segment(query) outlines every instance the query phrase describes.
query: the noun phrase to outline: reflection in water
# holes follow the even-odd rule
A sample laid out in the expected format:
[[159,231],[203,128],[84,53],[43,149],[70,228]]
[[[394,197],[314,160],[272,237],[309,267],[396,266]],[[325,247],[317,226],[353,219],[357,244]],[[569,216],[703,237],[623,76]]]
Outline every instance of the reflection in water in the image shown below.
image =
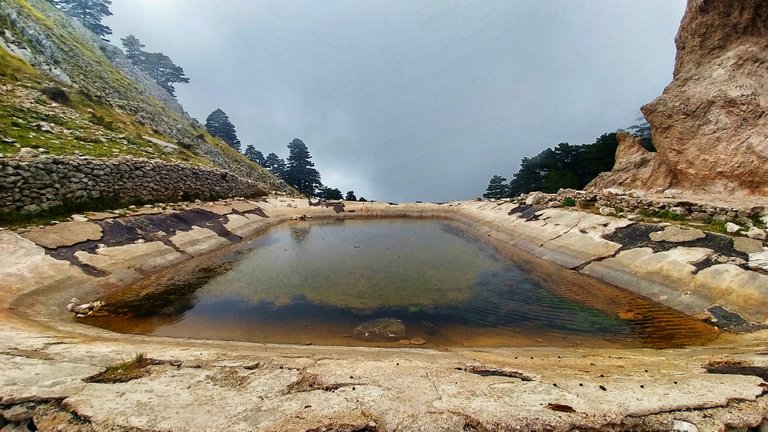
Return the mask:
[[129,300],[115,309],[124,316],[89,320],[92,324],[122,332],[174,336],[268,342],[390,346],[385,343],[353,339],[352,329],[364,322],[379,318],[398,318],[406,324],[406,339],[421,338],[432,346],[569,345],[666,347],[707,342],[716,336],[716,332],[704,323],[623,291],[572,272],[539,263],[525,255],[508,260],[452,224],[433,220],[328,221],[324,222],[298,222],[275,228],[250,243],[251,250],[239,256],[232,256],[209,268],[188,269],[144,282],[157,291],[138,302]]

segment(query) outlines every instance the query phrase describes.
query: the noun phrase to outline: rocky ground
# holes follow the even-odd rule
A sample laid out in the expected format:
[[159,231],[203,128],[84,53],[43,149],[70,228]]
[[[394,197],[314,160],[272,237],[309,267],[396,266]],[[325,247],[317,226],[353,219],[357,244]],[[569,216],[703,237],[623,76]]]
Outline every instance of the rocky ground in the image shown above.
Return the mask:
[[[730,237],[673,225],[646,224],[576,209],[545,209],[509,202],[463,202],[436,204],[345,203],[310,207],[306,201],[274,197],[263,201],[234,200],[137,208],[75,216],[72,221],[0,234],[6,265],[0,272],[0,356],[8,366],[0,369],[0,414],[7,428],[50,430],[329,430],[348,431],[467,430],[716,430],[759,426],[768,413],[765,397],[768,331],[725,333],[714,343],[703,347],[674,349],[507,348],[395,349],[270,345],[121,335],[79,324],[65,308],[70,297],[95,298],[165,267],[202,257],[283,220],[308,217],[449,216],[497,242],[509,243],[579,271],[614,280],[650,297],[712,317],[715,306],[735,316],[738,324],[763,324],[768,314],[753,299],[768,288],[764,275],[749,269],[749,257]],[[722,296],[722,277],[741,282],[726,287],[739,295]],[[745,262],[720,263],[718,257]]]

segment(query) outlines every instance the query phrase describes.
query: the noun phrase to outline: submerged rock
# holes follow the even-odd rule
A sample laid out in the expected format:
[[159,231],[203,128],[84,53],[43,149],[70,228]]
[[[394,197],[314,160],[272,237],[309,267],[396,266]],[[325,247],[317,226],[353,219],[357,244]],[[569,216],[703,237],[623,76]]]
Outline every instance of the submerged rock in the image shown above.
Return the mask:
[[406,326],[401,320],[392,318],[381,318],[366,322],[358,326],[353,329],[353,335],[358,338],[366,340],[385,339],[402,339],[406,333]]

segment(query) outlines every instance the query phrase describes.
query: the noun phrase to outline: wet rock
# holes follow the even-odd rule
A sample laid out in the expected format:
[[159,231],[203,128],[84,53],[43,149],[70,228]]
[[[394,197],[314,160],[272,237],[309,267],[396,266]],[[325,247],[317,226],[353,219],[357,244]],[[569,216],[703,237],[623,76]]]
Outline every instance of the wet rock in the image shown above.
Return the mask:
[[382,318],[363,323],[353,329],[353,335],[358,338],[367,340],[372,339],[403,339],[406,333],[406,326],[401,320],[393,318]]
[[102,229],[99,225],[89,222],[67,222],[56,225],[42,228],[35,228],[23,234],[22,237],[32,241],[38,245],[50,249],[55,249],[60,247],[71,246],[83,242],[91,240],[98,240],[102,238]]
[[677,226],[668,226],[663,231],[650,233],[649,236],[652,241],[661,242],[663,241],[676,243],[687,242],[705,238],[706,236],[702,230]]

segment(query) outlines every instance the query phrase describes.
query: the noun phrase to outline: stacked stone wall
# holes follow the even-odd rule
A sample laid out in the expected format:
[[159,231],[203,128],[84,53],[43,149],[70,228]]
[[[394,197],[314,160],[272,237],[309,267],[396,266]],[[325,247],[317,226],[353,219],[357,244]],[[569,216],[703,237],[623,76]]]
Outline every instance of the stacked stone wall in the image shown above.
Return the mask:
[[242,178],[223,170],[204,168],[185,164],[133,158],[104,159],[84,157],[39,157],[27,159],[0,159],[0,213],[33,213],[84,200],[109,200],[119,202],[157,202],[230,197],[249,197],[262,196],[268,193],[267,187],[262,183]]

